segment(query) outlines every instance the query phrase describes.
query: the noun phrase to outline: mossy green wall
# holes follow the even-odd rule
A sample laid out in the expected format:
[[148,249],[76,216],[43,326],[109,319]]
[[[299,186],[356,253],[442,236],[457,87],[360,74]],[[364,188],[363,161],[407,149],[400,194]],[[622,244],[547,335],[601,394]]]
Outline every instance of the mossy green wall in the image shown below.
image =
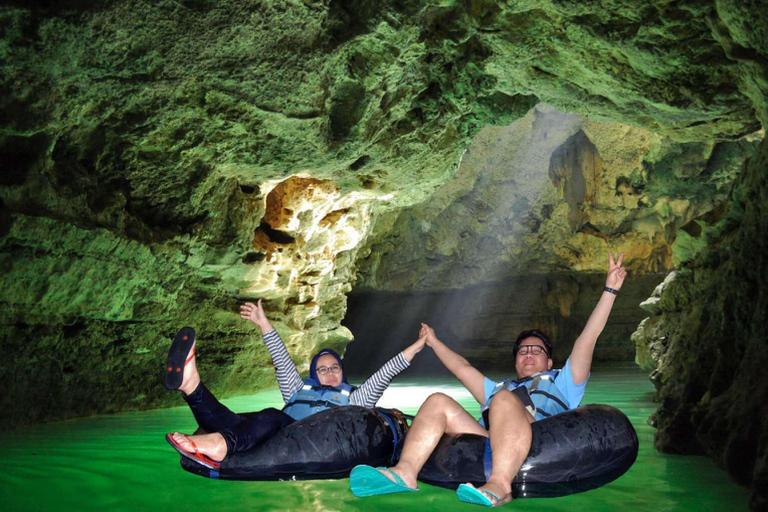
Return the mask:
[[[508,126],[541,100],[564,112],[641,128],[679,142],[709,146],[752,133],[768,120],[766,68],[766,11],[758,1],[676,2],[555,2],[531,0],[509,4],[479,0],[465,2],[193,0],[148,2],[52,0],[28,3],[16,1],[0,7],[0,326],[4,358],[0,365],[3,425],[168,404],[173,400],[161,387],[162,358],[175,329],[190,322],[200,331],[200,366],[213,390],[222,394],[252,390],[271,382],[271,370],[260,340],[236,317],[237,300],[262,296],[297,360],[303,361],[321,344],[343,347],[352,335],[339,324],[357,276],[356,264],[374,241],[384,237],[399,209],[421,203],[455,175],[461,153],[484,125]],[[748,264],[763,257],[764,155],[754,159],[731,200],[745,212],[732,231],[715,232],[706,249],[680,238],[678,255],[713,278],[685,311],[719,307],[727,325],[706,323],[708,344],[681,351],[681,361],[706,357],[730,371],[734,362],[716,357],[719,335],[736,323],[743,340],[756,340],[765,303]],[[744,353],[745,369],[768,362],[763,345],[754,341]],[[699,443],[715,456],[726,452],[723,437],[698,431]],[[700,374],[689,377],[694,389],[681,394],[681,412],[700,400]],[[751,467],[764,483],[765,458],[747,429],[743,438],[761,462]],[[712,404],[726,387],[727,378],[713,383]],[[721,457],[744,482],[743,470]],[[687,331],[701,332],[692,315]],[[721,269],[721,254],[734,261]],[[663,436],[666,414],[658,414]],[[728,396],[741,397],[748,385]]]
[[728,216],[701,234],[706,241],[698,255],[682,263],[682,268],[661,292],[658,304],[638,335],[642,346],[651,352],[648,363],[654,370],[651,377],[657,387],[661,407],[651,418],[658,431],[655,443],[660,450],[675,453],[707,453],[730,472],[737,482],[754,487],[752,506],[761,510],[768,502],[765,483],[768,479],[768,407],[768,387],[762,378],[768,358],[768,338],[765,331],[768,300],[765,268],[768,262],[768,145],[764,142],[733,189]]

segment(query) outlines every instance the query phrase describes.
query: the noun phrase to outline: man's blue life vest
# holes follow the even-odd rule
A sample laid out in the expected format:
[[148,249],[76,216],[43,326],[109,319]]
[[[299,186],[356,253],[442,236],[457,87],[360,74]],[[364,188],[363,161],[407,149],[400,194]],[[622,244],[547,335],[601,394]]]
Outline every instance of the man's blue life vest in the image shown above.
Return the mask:
[[558,369],[549,371],[541,372],[525,378],[516,380],[508,379],[498,383],[486,400],[481,412],[484,416],[490,406],[491,400],[496,393],[502,389],[508,389],[516,394],[537,421],[569,410],[568,401],[554,383],[560,372]]
[[296,420],[300,420],[318,412],[334,407],[350,405],[349,397],[351,393],[356,388],[346,383],[342,383],[335,387],[322,385],[318,382],[308,377],[304,383],[303,387],[300,389],[287,401],[283,411]]

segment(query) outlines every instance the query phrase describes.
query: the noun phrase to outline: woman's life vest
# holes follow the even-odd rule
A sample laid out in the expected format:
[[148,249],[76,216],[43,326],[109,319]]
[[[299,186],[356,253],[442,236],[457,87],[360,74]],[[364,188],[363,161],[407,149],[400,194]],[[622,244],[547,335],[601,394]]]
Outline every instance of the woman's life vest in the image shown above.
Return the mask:
[[304,383],[303,387],[293,394],[284,407],[283,411],[296,420],[300,420],[318,412],[334,407],[350,405],[350,394],[356,388],[346,383],[342,383],[337,386],[325,386],[311,378],[307,378]]
[[[518,397],[529,412],[538,420],[558,414],[569,410],[568,401],[554,383],[559,374],[559,370],[550,370],[517,380],[507,379],[498,383],[486,400],[481,412],[485,420],[493,396],[502,389],[509,389]],[[487,425],[487,419],[482,425]]]

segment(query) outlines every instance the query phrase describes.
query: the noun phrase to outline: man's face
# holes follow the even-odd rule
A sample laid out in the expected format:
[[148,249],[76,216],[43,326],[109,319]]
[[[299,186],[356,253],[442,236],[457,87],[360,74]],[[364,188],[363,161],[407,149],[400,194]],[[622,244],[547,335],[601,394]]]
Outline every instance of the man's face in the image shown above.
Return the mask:
[[[343,372],[336,358],[330,354],[324,354],[317,359],[316,365],[315,369],[317,373],[319,381],[321,385],[336,386],[342,383],[343,376]],[[324,375],[320,372],[326,372]]]
[[[546,347],[541,339],[532,336],[524,339],[521,343],[516,358],[516,369],[518,378],[522,378],[551,369],[552,365],[552,361],[549,357],[546,351]],[[538,355],[534,355],[533,352],[538,349],[531,347],[541,347],[542,349]]]

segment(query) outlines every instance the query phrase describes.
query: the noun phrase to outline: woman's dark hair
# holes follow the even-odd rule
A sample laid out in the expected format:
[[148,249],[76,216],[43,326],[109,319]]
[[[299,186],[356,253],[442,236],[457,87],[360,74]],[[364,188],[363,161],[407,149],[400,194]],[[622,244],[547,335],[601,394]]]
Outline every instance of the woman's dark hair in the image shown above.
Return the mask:
[[548,336],[541,331],[537,330],[527,330],[520,333],[516,339],[513,349],[513,355],[516,357],[520,346],[523,340],[530,337],[535,337],[539,339],[544,343],[548,358],[551,358],[552,354],[552,344]]
[[310,377],[314,380],[319,383],[320,382],[318,376],[316,369],[317,361],[321,356],[328,354],[332,355],[336,359],[338,363],[341,367],[342,373],[342,383],[348,384],[342,361],[340,357],[334,350],[326,348],[319,351],[314,357],[311,363],[310,368]]

